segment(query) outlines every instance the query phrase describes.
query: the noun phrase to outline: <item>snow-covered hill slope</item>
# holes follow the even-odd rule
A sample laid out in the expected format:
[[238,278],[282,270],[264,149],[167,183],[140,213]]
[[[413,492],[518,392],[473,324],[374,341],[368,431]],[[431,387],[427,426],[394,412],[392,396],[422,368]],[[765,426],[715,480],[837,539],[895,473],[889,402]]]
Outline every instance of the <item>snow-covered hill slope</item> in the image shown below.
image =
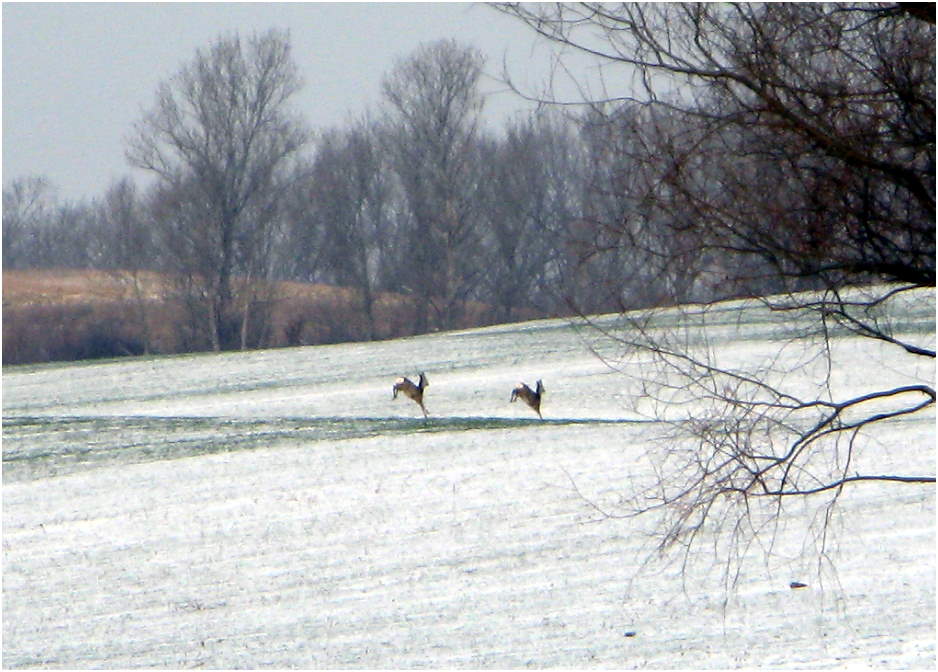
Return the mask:
[[[755,560],[729,589],[722,580],[723,560],[701,544],[691,574],[655,556],[650,518],[604,519],[593,505],[613,508],[633,480],[648,476],[644,453],[658,427],[639,397],[642,359],[630,359],[617,371],[596,357],[590,346],[615,361],[616,349],[593,331],[555,320],[375,343],[10,369],[3,374],[3,667],[16,667],[524,667],[571,666],[698,668],[738,666],[934,668],[935,662],[935,503],[933,486],[863,485],[844,492],[831,531],[835,538],[822,562],[804,550],[810,508],[788,518],[772,549],[750,548]],[[843,337],[839,343],[864,365],[838,371],[835,382],[848,392],[865,389],[874,365],[879,385],[916,379],[934,384],[934,362],[916,364],[884,345]],[[883,468],[934,474],[934,412],[894,422],[881,443]],[[737,310],[711,333],[723,356],[745,358],[757,350],[778,351],[778,326]],[[395,377],[427,371],[428,422],[408,399],[390,397]],[[520,403],[507,403],[514,383],[539,379],[545,382],[544,422]],[[934,302],[928,295],[909,329],[934,331]]]

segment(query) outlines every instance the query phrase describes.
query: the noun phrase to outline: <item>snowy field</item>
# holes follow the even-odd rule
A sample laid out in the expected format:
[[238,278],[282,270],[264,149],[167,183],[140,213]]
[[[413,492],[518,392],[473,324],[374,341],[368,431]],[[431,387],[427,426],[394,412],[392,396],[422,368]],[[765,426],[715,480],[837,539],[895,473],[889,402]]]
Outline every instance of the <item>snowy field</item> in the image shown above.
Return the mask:
[[[722,581],[723,560],[705,543],[698,547],[690,573],[654,555],[651,518],[603,519],[592,504],[613,508],[632,482],[650,477],[646,453],[659,427],[638,392],[644,371],[641,359],[617,360],[616,348],[593,331],[558,321],[541,321],[376,343],[13,368],[3,371],[3,667],[401,668],[632,667],[935,668],[935,487],[863,483],[842,495],[824,562],[804,551],[812,508],[793,509],[769,554],[759,547],[732,588]],[[853,395],[888,384],[935,383],[934,360],[917,361],[882,344],[838,336],[831,387]],[[797,355],[781,320],[735,304],[713,314],[707,341],[726,361]],[[935,416],[933,410],[890,423],[869,440],[884,471],[934,475]],[[924,292],[893,317],[910,339],[934,346],[934,294]],[[411,400],[390,398],[396,376],[428,373],[427,422]],[[544,421],[521,403],[507,403],[514,383],[545,380]]]

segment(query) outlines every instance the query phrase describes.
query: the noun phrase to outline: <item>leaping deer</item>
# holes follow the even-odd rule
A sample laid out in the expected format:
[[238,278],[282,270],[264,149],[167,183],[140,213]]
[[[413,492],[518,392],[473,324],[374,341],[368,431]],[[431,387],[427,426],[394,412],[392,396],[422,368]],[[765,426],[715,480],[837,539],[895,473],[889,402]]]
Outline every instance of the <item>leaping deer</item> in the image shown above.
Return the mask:
[[405,377],[398,378],[393,385],[393,394],[392,399],[396,399],[399,392],[403,392],[407,397],[411,399],[419,405],[425,417],[429,417],[423,402],[423,393],[425,388],[429,386],[428,380],[423,372],[420,372],[418,384],[414,384],[412,381]]
[[513,390],[511,395],[510,402],[514,402],[519,398],[523,399],[525,403],[538,413],[539,417],[543,417],[540,410],[540,406],[544,388],[542,381],[538,380],[536,384],[536,389],[532,391],[525,383],[521,382]]

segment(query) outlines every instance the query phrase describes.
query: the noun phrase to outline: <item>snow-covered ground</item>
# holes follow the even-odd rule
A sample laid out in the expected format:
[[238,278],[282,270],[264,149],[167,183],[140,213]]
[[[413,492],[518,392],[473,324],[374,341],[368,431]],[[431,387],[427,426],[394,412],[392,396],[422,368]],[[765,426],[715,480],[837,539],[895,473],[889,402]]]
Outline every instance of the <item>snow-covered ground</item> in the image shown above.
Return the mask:
[[[3,376],[3,667],[332,667],[607,667],[710,668],[746,666],[935,668],[935,487],[862,484],[843,493],[821,564],[807,548],[812,507],[791,511],[770,552],[756,546],[735,585],[727,588],[721,575],[726,562],[701,543],[688,570],[655,555],[652,518],[603,519],[593,504],[612,509],[634,481],[649,476],[645,453],[658,428],[639,395],[644,368],[641,358],[626,359],[595,332],[559,321],[542,321],[377,343],[7,369]],[[849,393],[889,384],[934,383],[934,361],[914,362],[887,345],[838,337],[844,363],[832,372],[832,388]],[[934,474],[935,414],[931,411],[893,422],[872,440],[885,471]],[[781,338],[779,323],[736,309],[707,333],[725,362],[799,349]],[[934,344],[934,296],[923,293],[900,322],[917,339]],[[410,400],[390,397],[394,378],[426,371],[428,422]],[[545,380],[544,421],[508,396],[516,381]]]

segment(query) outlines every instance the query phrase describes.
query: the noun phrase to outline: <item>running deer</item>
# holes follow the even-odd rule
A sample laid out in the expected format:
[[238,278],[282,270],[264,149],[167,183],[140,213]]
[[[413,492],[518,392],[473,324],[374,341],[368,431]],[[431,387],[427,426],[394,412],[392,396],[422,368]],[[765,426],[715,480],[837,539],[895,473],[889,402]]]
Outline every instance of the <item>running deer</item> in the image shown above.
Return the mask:
[[429,417],[423,402],[423,393],[425,388],[429,386],[428,380],[423,372],[420,372],[418,384],[414,384],[412,381],[405,377],[398,378],[393,385],[393,394],[392,399],[396,399],[399,392],[403,392],[407,397],[411,399],[419,405],[425,417]]
[[514,402],[519,398],[523,399],[530,407],[538,413],[539,417],[543,417],[540,410],[540,405],[544,389],[541,379],[536,382],[536,389],[532,391],[524,382],[520,383],[513,390],[511,395],[510,402]]

